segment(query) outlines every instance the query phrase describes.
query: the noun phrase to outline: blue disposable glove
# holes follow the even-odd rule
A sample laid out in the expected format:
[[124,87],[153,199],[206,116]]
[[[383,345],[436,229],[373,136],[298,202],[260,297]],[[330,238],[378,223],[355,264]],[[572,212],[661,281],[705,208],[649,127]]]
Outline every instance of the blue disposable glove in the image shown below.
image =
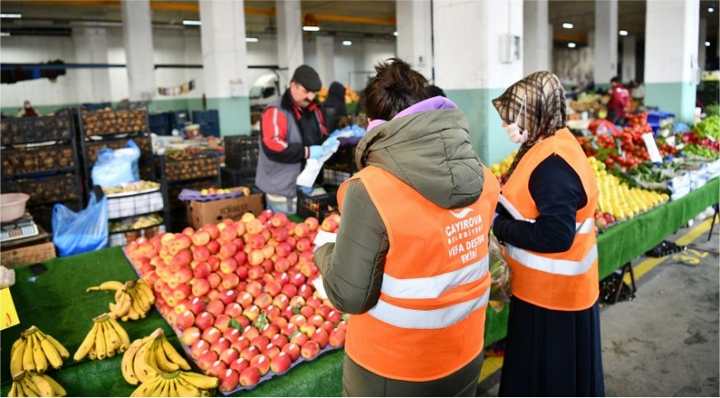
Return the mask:
[[314,145],[309,147],[309,158],[314,159],[320,159],[325,153],[325,149],[320,145]]
[[337,138],[332,136],[328,138],[323,142],[322,147],[325,151],[326,153],[332,151],[333,151],[339,146],[339,142]]

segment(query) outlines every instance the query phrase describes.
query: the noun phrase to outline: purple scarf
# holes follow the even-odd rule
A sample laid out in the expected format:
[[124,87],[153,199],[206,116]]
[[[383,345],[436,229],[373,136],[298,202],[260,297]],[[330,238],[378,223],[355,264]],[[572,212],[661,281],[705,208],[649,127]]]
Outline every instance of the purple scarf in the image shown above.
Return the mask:
[[[419,102],[411,106],[396,114],[392,120],[402,117],[418,113],[446,109],[456,109],[457,105],[452,101],[447,98],[441,96],[437,96]],[[372,119],[369,123],[367,129],[368,132],[374,128],[386,122],[386,120],[378,119]]]

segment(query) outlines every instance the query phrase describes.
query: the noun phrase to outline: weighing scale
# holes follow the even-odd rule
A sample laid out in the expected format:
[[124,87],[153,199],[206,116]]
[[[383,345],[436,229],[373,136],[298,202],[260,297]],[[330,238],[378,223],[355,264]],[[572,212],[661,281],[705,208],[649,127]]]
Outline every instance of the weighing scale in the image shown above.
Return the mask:
[[26,213],[25,215],[18,219],[8,223],[0,224],[0,243],[33,237],[40,234],[38,227],[30,214]]

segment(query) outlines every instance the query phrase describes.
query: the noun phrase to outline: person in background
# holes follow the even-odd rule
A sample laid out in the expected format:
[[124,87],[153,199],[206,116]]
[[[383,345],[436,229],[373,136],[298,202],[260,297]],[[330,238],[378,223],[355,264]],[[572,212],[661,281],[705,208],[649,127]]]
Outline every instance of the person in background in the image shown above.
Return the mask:
[[338,140],[334,138],[325,139],[328,135],[328,129],[321,109],[315,100],[321,85],[321,81],[316,71],[308,65],[301,65],[294,72],[288,88],[280,99],[267,106],[262,115],[260,148],[255,183],[266,195],[268,207],[275,212],[295,213],[296,201],[296,180],[308,158],[320,159],[329,148],[336,146]]
[[608,115],[607,119],[618,125],[624,124],[625,112],[629,105],[630,101],[630,94],[627,88],[621,83],[620,79],[616,76],[611,79],[611,86],[609,91],[610,99],[607,106],[608,110]]
[[499,191],[498,181],[481,163],[471,146],[467,119],[452,101],[441,97],[427,98],[425,78],[400,59],[391,59],[375,67],[377,73],[364,92],[367,115],[371,119],[366,136],[358,143],[355,156],[360,171],[342,185],[337,193],[343,220],[335,242],[320,246],[315,256],[329,300],[341,311],[352,314],[348,320],[343,371],[343,394],[354,396],[474,396],[481,367],[485,317],[490,284],[488,269],[488,234]]
[[428,85],[426,89],[426,94],[428,98],[431,98],[436,96],[447,97],[447,96],[444,91],[439,87],[435,85]]
[[23,106],[18,113],[17,117],[35,117],[40,116],[32,106],[29,100],[25,100]]
[[342,122],[343,118],[347,117],[347,110],[345,100],[345,88],[340,82],[333,82],[329,88],[327,97],[322,106],[327,123],[328,129],[331,133],[339,128],[344,127]]
[[511,298],[505,356],[499,392],[500,396],[603,396],[604,390],[598,303],[599,291],[597,250],[593,216],[597,205],[598,191],[595,176],[580,145],[566,127],[566,108],[563,88],[558,77],[549,72],[535,72],[511,86],[493,103],[512,142],[521,145],[503,185],[493,231],[498,240],[505,244],[504,256],[511,269]]

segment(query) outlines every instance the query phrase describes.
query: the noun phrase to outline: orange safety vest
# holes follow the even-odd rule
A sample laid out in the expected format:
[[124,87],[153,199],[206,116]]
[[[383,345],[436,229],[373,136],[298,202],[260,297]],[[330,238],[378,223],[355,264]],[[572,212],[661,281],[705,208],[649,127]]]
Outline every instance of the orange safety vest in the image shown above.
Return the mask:
[[504,256],[511,268],[511,284],[512,294],[525,301],[547,309],[567,311],[575,311],[587,309],[595,303],[599,295],[598,257],[594,224],[594,213],[597,205],[598,191],[595,175],[575,137],[565,128],[534,145],[523,157],[508,180],[503,186],[500,202],[515,219],[532,222],[540,215],[529,190],[530,176],[539,164],[553,154],[560,156],[572,167],[579,177],[587,197],[587,204],[576,212],[576,234],[569,250],[559,253],[538,253],[507,244]]
[[[378,167],[368,166],[352,177],[361,180],[385,225],[389,242],[389,249],[386,256],[380,297],[376,305],[366,313],[351,316],[348,322],[345,351],[356,363],[377,374],[389,378],[408,381],[425,381],[438,379],[451,374],[471,362],[483,350],[485,314],[490,290],[488,235],[499,194],[499,183],[490,171],[484,167],[484,187],[480,198],[470,206],[460,209],[443,209],[427,199],[393,175]],[[347,181],[338,190],[338,203],[342,205],[347,185]]]

